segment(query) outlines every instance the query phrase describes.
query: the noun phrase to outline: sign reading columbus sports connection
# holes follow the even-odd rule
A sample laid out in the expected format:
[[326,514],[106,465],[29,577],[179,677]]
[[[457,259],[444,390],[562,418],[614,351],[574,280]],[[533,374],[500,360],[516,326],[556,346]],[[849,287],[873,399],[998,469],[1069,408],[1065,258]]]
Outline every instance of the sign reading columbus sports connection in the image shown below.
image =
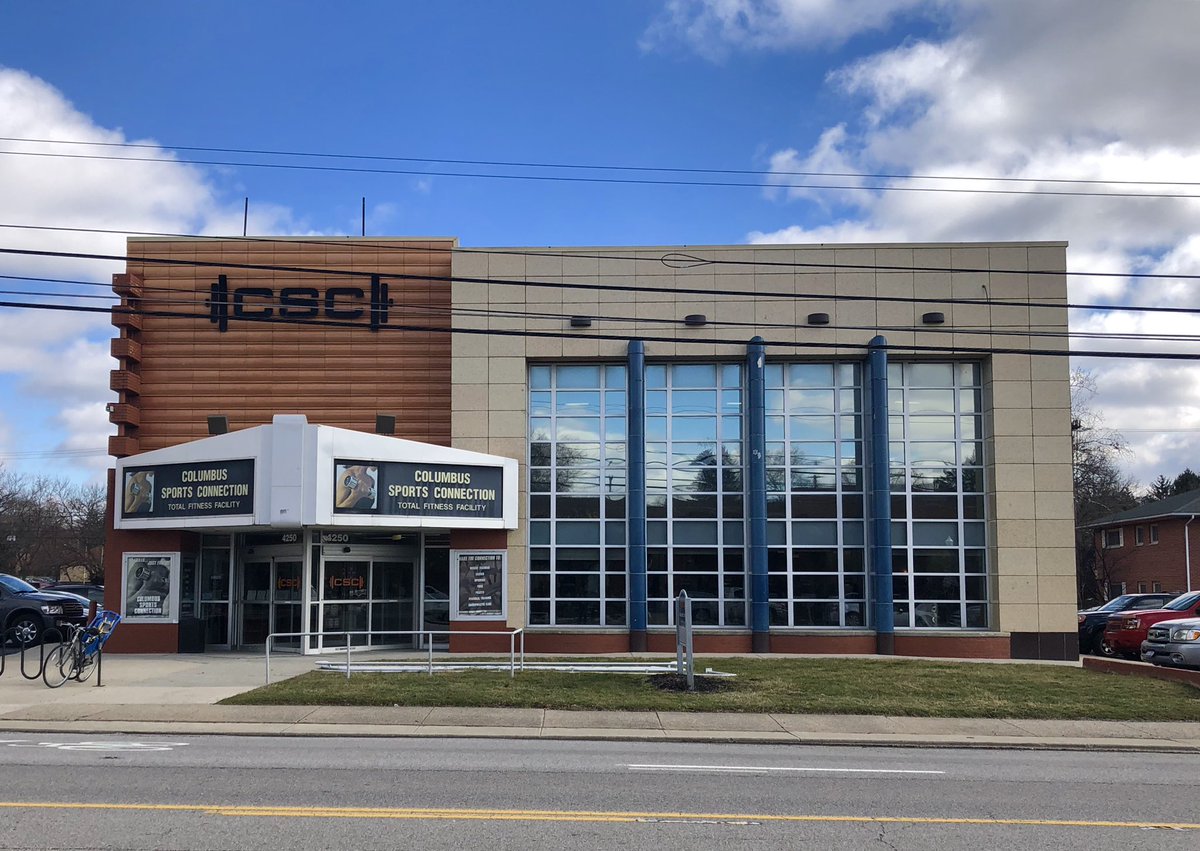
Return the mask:
[[254,459],[238,459],[136,467],[131,466],[124,468],[122,518],[134,519],[199,517],[253,514]]
[[344,460],[335,460],[334,512],[388,516],[503,518],[503,468],[468,465]]

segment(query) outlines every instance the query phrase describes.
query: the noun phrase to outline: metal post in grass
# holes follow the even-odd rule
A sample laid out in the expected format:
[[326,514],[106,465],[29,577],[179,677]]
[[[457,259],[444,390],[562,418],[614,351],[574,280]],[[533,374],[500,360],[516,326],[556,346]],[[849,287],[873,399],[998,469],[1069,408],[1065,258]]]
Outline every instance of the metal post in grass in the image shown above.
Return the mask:
[[346,642],[346,679],[349,680],[351,676],[350,661],[351,635],[348,630],[345,634]]
[[675,610],[677,666],[677,675],[682,673],[686,658],[686,678],[689,692],[695,690],[694,676],[693,651],[692,603],[686,591],[681,591],[676,599]]
[[428,657],[428,675],[433,676],[433,644],[434,632],[426,632]]

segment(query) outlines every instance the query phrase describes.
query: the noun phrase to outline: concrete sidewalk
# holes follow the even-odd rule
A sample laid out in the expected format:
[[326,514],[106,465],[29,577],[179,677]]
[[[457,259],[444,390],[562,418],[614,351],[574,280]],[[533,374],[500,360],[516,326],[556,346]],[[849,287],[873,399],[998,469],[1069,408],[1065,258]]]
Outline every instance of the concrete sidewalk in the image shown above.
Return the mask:
[[[528,709],[413,707],[220,706],[217,701],[264,684],[264,657],[246,654],[206,654],[193,656],[110,656],[106,661],[102,685],[70,683],[55,691],[22,678],[13,658],[0,682],[0,731],[94,734],[133,733],[159,736],[213,734],[292,736],[472,737],[539,739],[589,739],[768,743],[1200,752],[1200,723],[1183,722],[1043,721],[1007,719],[947,719],[871,716],[658,712],[595,712]],[[314,669],[318,657],[272,656],[272,681]],[[370,654],[355,654],[358,662]]]

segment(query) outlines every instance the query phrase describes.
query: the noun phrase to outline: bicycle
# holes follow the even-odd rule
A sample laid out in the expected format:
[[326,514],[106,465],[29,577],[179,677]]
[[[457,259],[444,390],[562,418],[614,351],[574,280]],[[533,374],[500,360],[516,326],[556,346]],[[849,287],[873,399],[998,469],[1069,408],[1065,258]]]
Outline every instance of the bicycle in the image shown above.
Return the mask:
[[47,654],[43,667],[42,678],[49,688],[59,688],[70,678],[82,683],[90,677],[96,668],[101,648],[121,619],[120,615],[106,610],[97,614],[91,623],[84,627],[74,627],[69,639],[61,643]]

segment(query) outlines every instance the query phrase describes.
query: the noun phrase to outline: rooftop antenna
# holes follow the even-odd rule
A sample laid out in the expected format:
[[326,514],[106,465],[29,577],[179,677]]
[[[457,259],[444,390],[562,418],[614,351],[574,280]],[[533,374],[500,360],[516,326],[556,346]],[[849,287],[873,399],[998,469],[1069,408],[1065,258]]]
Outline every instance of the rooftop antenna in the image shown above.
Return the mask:
[[366,215],[365,196],[362,199],[362,209],[361,218],[362,224],[361,231],[361,235],[365,237],[365,219]]
[[248,209],[248,195],[244,199],[243,229],[243,237],[247,237]]

